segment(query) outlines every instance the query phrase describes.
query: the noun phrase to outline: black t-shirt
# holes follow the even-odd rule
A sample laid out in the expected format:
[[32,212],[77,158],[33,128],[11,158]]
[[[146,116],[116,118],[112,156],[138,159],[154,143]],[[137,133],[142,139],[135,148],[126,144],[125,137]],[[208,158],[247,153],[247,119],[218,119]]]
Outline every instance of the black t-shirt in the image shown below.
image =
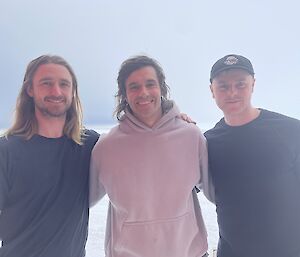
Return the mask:
[[212,129],[205,133],[208,143],[209,165],[216,193],[216,203],[220,236],[218,257],[265,257],[300,256],[300,121],[283,115],[265,110],[261,110],[260,116],[251,122],[242,126],[231,127],[226,124],[223,119]]
[[99,136],[95,131],[86,131],[83,145],[79,145],[65,136],[58,138],[47,138],[37,135],[33,136],[30,140],[25,140],[17,136],[12,136],[0,139],[0,239],[4,242],[0,251],[0,257],[81,257],[85,255],[85,245],[87,237],[88,217],[88,176],[91,151]]

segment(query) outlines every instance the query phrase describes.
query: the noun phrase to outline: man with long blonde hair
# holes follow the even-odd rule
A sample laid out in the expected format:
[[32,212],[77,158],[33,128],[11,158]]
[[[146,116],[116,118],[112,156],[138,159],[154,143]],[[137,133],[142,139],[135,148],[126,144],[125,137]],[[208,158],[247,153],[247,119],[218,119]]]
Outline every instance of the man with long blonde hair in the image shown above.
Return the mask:
[[11,257],[62,257],[85,256],[85,245],[87,237],[88,213],[88,174],[91,151],[99,136],[96,132],[84,129],[82,123],[82,111],[78,91],[77,80],[74,72],[69,64],[61,56],[43,55],[30,62],[27,68],[22,86],[17,100],[14,124],[6,131],[5,136],[0,138],[0,239],[2,243],[0,250],[0,256]]

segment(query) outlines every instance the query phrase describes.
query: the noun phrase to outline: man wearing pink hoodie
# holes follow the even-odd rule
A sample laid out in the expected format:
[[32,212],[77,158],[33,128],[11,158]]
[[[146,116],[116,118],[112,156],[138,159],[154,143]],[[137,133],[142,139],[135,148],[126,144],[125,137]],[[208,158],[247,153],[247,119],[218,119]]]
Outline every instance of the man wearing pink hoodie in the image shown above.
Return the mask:
[[180,119],[179,111],[174,102],[168,99],[169,88],[165,81],[165,76],[162,69],[155,60],[146,56],[136,56],[123,62],[118,75],[118,91],[116,95],[118,104],[115,113],[120,123],[106,135],[100,138],[93,150],[90,175],[90,204],[92,205],[107,194],[110,200],[108,215],[105,249],[107,257],[198,257],[207,256],[207,235],[198,200],[194,188],[201,186],[205,194],[209,199],[213,199],[213,190],[209,186],[207,151],[205,138],[197,127]]

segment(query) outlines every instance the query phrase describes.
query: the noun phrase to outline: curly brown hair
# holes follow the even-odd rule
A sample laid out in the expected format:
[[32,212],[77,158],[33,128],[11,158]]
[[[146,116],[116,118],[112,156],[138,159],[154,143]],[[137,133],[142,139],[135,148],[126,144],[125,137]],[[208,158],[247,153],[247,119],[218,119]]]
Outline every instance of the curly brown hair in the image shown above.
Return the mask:
[[162,68],[156,60],[147,56],[143,55],[139,55],[130,58],[126,60],[122,63],[119,71],[117,80],[118,86],[118,90],[115,96],[117,101],[117,105],[113,115],[117,115],[116,116],[119,121],[124,113],[124,112],[127,107],[129,108],[128,104],[126,100],[126,89],[125,85],[126,81],[132,72],[133,72],[144,67],[149,66],[153,67],[156,72],[158,79],[161,91],[162,100],[162,104],[169,99],[170,94],[169,90],[169,86],[165,83],[165,75]]

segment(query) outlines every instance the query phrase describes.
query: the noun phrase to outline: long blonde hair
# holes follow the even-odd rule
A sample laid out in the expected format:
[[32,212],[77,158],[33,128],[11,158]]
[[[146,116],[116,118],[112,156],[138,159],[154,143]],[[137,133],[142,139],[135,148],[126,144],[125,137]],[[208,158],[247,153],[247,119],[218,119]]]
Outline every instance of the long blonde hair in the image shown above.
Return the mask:
[[35,107],[33,98],[28,95],[27,89],[32,86],[34,76],[37,70],[41,65],[46,64],[56,64],[61,65],[68,69],[70,73],[72,78],[73,90],[73,97],[71,106],[67,112],[65,126],[64,124],[63,134],[72,139],[78,144],[82,144],[82,136],[84,133],[84,129],[82,123],[82,108],[78,94],[78,86],[76,77],[74,72],[72,68],[62,57],[54,55],[43,55],[29,62],[26,70],[22,86],[17,99],[15,111],[15,118],[12,126],[6,131],[5,136],[14,135],[21,136],[28,140],[35,134],[37,133],[38,127],[37,121],[35,115]]

